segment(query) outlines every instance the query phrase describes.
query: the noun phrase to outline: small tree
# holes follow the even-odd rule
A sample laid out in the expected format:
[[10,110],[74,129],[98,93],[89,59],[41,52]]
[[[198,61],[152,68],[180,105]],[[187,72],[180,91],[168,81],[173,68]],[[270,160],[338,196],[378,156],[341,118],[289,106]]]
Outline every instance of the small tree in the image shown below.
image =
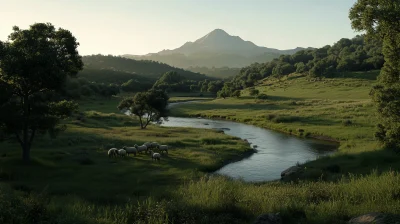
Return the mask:
[[259,90],[255,89],[250,89],[249,93],[251,97],[252,96],[257,96],[259,94]]
[[81,58],[77,50],[78,44],[72,34],[67,30],[59,28],[57,31],[54,26],[48,23],[37,23],[32,25],[26,30],[22,30],[15,26],[7,41],[0,44],[0,126],[6,133],[15,135],[22,148],[22,156],[24,161],[30,161],[30,151],[34,137],[38,132],[43,133],[48,131],[53,138],[60,131],[66,128],[59,124],[59,120],[68,116],[78,107],[75,103],[67,101],[63,101],[55,97],[57,91],[61,91],[66,80],[67,76],[74,76],[82,69],[83,65]]
[[132,115],[138,116],[140,123],[141,129],[145,129],[150,122],[159,120],[163,116],[165,116],[169,98],[165,91],[152,89],[147,92],[142,92],[136,93],[133,98],[127,98],[121,101],[117,108],[120,110],[129,110]]

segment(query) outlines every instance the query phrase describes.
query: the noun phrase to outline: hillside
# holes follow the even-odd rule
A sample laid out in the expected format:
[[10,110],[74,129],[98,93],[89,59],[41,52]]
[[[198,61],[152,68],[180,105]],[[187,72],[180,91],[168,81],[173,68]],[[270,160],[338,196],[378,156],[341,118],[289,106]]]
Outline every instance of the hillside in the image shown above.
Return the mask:
[[141,56],[125,54],[123,57],[145,60],[152,60],[170,64],[170,65],[183,68],[200,66],[209,67],[241,67],[246,66],[255,62],[265,62],[277,57],[282,54],[293,54],[304,49],[299,47],[294,49],[280,50],[273,48],[261,47],[256,45],[250,41],[246,41],[239,37],[230,35],[221,29],[216,29],[193,42],[187,42],[180,47],[172,50],[164,50],[157,53],[153,53]]
[[117,84],[122,84],[132,79],[142,83],[150,84],[154,83],[154,79],[146,77],[142,75],[120,71],[113,70],[109,69],[101,69],[85,68],[85,69],[80,72],[79,71],[78,77],[81,77],[93,82],[100,83],[104,83],[108,84],[112,83]]
[[[202,74],[187,71],[183,69],[172,67],[166,64],[161,63],[152,61],[140,61],[121,57],[98,55],[93,55],[89,56],[84,56],[83,60],[85,67],[82,73],[88,77],[88,71],[98,70],[106,70],[113,71],[112,74],[118,77],[123,77],[125,72],[126,79],[120,81],[122,82],[126,81],[132,78],[141,79],[145,79],[155,81],[163,74],[170,71],[175,71],[185,78],[191,80],[196,80],[213,79]],[[115,78],[109,78],[112,79],[117,79]]]

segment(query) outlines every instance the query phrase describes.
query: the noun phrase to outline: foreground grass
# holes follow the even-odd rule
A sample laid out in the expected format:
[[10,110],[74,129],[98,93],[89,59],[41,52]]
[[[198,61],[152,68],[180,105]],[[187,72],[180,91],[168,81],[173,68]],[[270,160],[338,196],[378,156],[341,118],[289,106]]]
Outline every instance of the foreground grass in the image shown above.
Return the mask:
[[129,201],[123,204],[113,205],[94,204],[77,197],[58,196],[49,198],[44,193],[36,194],[18,193],[0,183],[0,220],[4,223],[112,223],[120,224],[131,223],[250,223],[258,214],[273,212],[280,212],[284,223],[346,223],[352,217],[373,211],[395,214],[399,214],[400,208],[399,198],[400,192],[400,175],[395,172],[388,172],[381,175],[374,173],[368,176],[347,178],[335,183],[329,182],[273,183],[267,183],[259,185],[249,184],[220,177],[209,178],[204,177],[197,181],[192,181],[176,188],[172,197],[161,199],[148,198],[140,202]]

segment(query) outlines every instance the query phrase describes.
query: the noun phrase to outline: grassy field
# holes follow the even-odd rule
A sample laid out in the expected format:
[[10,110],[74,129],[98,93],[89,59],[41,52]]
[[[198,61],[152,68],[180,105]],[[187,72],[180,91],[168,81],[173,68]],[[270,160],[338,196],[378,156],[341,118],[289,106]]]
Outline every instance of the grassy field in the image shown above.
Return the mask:
[[[242,97],[236,98],[218,99],[211,101],[188,104],[173,108],[172,112],[173,116],[200,116],[227,119],[242,122],[291,134],[340,142],[340,151],[331,157],[303,164],[308,169],[294,178],[304,178],[333,180],[341,178],[342,174],[353,173],[369,173],[373,169],[384,171],[391,169],[400,169],[398,162],[400,156],[389,150],[381,150],[374,138],[375,127],[377,123],[374,108],[369,96],[369,91],[374,84],[378,71],[363,73],[350,73],[340,74],[338,77],[316,81],[297,74],[286,77],[280,81],[272,78],[264,80],[255,88],[268,95],[268,100],[260,100],[248,95],[248,89],[242,91]],[[326,171],[336,166],[334,173]]]
[[[256,100],[244,90],[240,99],[222,99],[183,105],[172,110],[173,115],[218,117],[257,125],[299,135],[298,128],[304,129],[303,136],[312,137],[322,137],[341,142],[340,151],[334,155],[301,165],[303,169],[294,182],[247,183],[223,177],[208,175],[204,172],[215,170],[227,161],[241,158],[250,153],[248,145],[242,140],[209,130],[182,128],[168,128],[152,125],[146,130],[139,130],[136,120],[120,114],[116,109],[120,98],[80,101],[80,109],[84,115],[79,121],[76,116],[66,121],[69,129],[53,141],[45,136],[38,137],[32,152],[34,162],[30,165],[21,164],[19,146],[14,143],[0,143],[0,223],[101,223],[105,224],[156,223],[252,223],[257,216],[264,213],[280,212],[284,223],[346,223],[351,217],[370,212],[400,213],[400,176],[397,172],[399,156],[388,150],[380,149],[373,137],[375,119],[373,115],[373,107],[368,97],[368,91],[374,81],[359,74],[351,73],[334,80],[308,81],[305,77],[292,76],[285,80],[265,80],[257,89],[269,95],[269,100]],[[145,154],[135,157],[110,159],[106,156],[108,148],[153,141],[172,145],[172,150],[159,163],[151,161],[150,156]]]

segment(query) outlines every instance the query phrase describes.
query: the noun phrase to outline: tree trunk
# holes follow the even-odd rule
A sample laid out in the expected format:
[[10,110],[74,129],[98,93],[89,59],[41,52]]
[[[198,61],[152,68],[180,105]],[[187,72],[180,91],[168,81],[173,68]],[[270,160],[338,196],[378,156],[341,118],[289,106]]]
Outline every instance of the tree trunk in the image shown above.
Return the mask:
[[21,144],[23,149],[23,161],[27,163],[30,161],[30,141],[31,139],[29,137],[29,129],[28,125],[30,112],[29,103],[29,99],[28,95],[25,95],[23,100],[24,116],[24,121],[22,133],[22,140]]
[[25,163],[29,163],[30,161],[30,147],[29,143],[25,143],[23,147],[23,153],[22,158]]

